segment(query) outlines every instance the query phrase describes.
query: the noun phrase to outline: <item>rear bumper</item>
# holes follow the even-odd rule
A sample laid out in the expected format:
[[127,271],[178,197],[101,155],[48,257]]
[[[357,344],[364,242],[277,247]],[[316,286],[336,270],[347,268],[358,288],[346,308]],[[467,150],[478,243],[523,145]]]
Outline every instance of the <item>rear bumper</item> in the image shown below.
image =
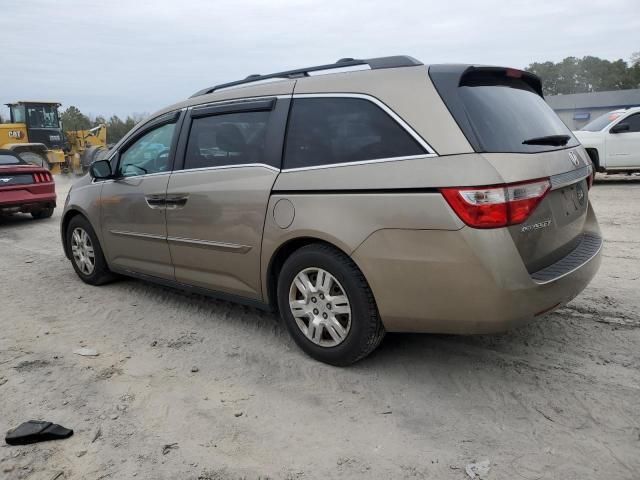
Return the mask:
[[14,189],[16,190],[0,191],[0,213],[17,212],[28,212],[46,207],[56,207],[56,196],[55,192],[37,193],[33,193],[25,189]]
[[591,247],[569,254],[564,265],[559,265],[564,259],[543,271],[529,274],[507,229],[483,230],[468,228],[455,231],[381,229],[371,235],[353,254],[353,259],[360,267],[372,288],[383,323],[388,331],[471,334],[503,331],[560,307],[574,298],[587,286],[598,270],[601,259],[601,236],[593,210],[590,205],[583,234],[590,239]]

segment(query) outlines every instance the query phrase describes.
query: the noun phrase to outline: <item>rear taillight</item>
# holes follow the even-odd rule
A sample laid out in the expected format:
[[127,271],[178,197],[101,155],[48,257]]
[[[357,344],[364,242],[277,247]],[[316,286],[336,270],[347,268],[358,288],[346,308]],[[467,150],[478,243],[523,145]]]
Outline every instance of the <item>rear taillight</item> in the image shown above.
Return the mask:
[[497,228],[521,223],[527,219],[549,191],[551,185],[548,178],[534,181],[487,187],[472,187],[440,188],[441,192],[451,207],[465,224],[475,228]]
[[41,172],[43,173],[38,172],[33,174],[34,182],[37,183],[46,183],[54,181],[52,175],[48,172]]

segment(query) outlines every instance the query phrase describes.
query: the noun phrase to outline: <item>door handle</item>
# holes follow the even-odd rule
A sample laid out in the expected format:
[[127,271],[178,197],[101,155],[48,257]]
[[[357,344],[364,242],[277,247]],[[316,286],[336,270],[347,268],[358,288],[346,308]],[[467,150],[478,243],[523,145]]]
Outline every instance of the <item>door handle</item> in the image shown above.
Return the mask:
[[164,194],[146,195],[145,198],[146,202],[150,209],[160,209],[165,208],[166,197]]
[[188,194],[169,194],[166,196],[165,205],[165,209],[179,209],[184,208],[188,200],[189,196]]

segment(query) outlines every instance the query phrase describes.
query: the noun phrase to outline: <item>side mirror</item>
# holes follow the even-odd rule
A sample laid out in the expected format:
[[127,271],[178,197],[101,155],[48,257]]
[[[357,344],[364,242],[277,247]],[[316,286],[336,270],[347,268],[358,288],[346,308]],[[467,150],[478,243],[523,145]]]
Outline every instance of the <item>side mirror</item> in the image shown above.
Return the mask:
[[91,177],[95,179],[102,180],[112,178],[111,163],[107,160],[100,160],[91,164],[89,169],[89,173]]
[[614,126],[610,129],[610,133],[615,134],[629,131],[630,130],[630,126],[629,124],[624,122],[620,122]]

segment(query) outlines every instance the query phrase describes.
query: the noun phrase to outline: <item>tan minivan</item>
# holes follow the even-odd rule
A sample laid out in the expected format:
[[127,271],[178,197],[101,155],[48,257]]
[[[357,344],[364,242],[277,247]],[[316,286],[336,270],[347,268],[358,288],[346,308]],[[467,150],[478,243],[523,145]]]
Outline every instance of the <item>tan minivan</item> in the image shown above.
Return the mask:
[[93,163],[89,174],[74,185],[67,198],[61,224],[65,252],[82,281],[97,285],[121,274],[277,310],[297,344],[312,357],[338,366],[358,361],[376,348],[386,331],[456,333],[461,334],[498,332],[563,306],[583,290],[599,268],[602,239],[588,196],[593,171],[585,151],[543,99],[540,80],[530,73],[508,68],[465,65],[425,65],[410,57],[398,56],[364,60],[344,59],[332,64],[248,78],[200,91],[187,100],[160,111],[136,127],[110,151],[107,159]]

